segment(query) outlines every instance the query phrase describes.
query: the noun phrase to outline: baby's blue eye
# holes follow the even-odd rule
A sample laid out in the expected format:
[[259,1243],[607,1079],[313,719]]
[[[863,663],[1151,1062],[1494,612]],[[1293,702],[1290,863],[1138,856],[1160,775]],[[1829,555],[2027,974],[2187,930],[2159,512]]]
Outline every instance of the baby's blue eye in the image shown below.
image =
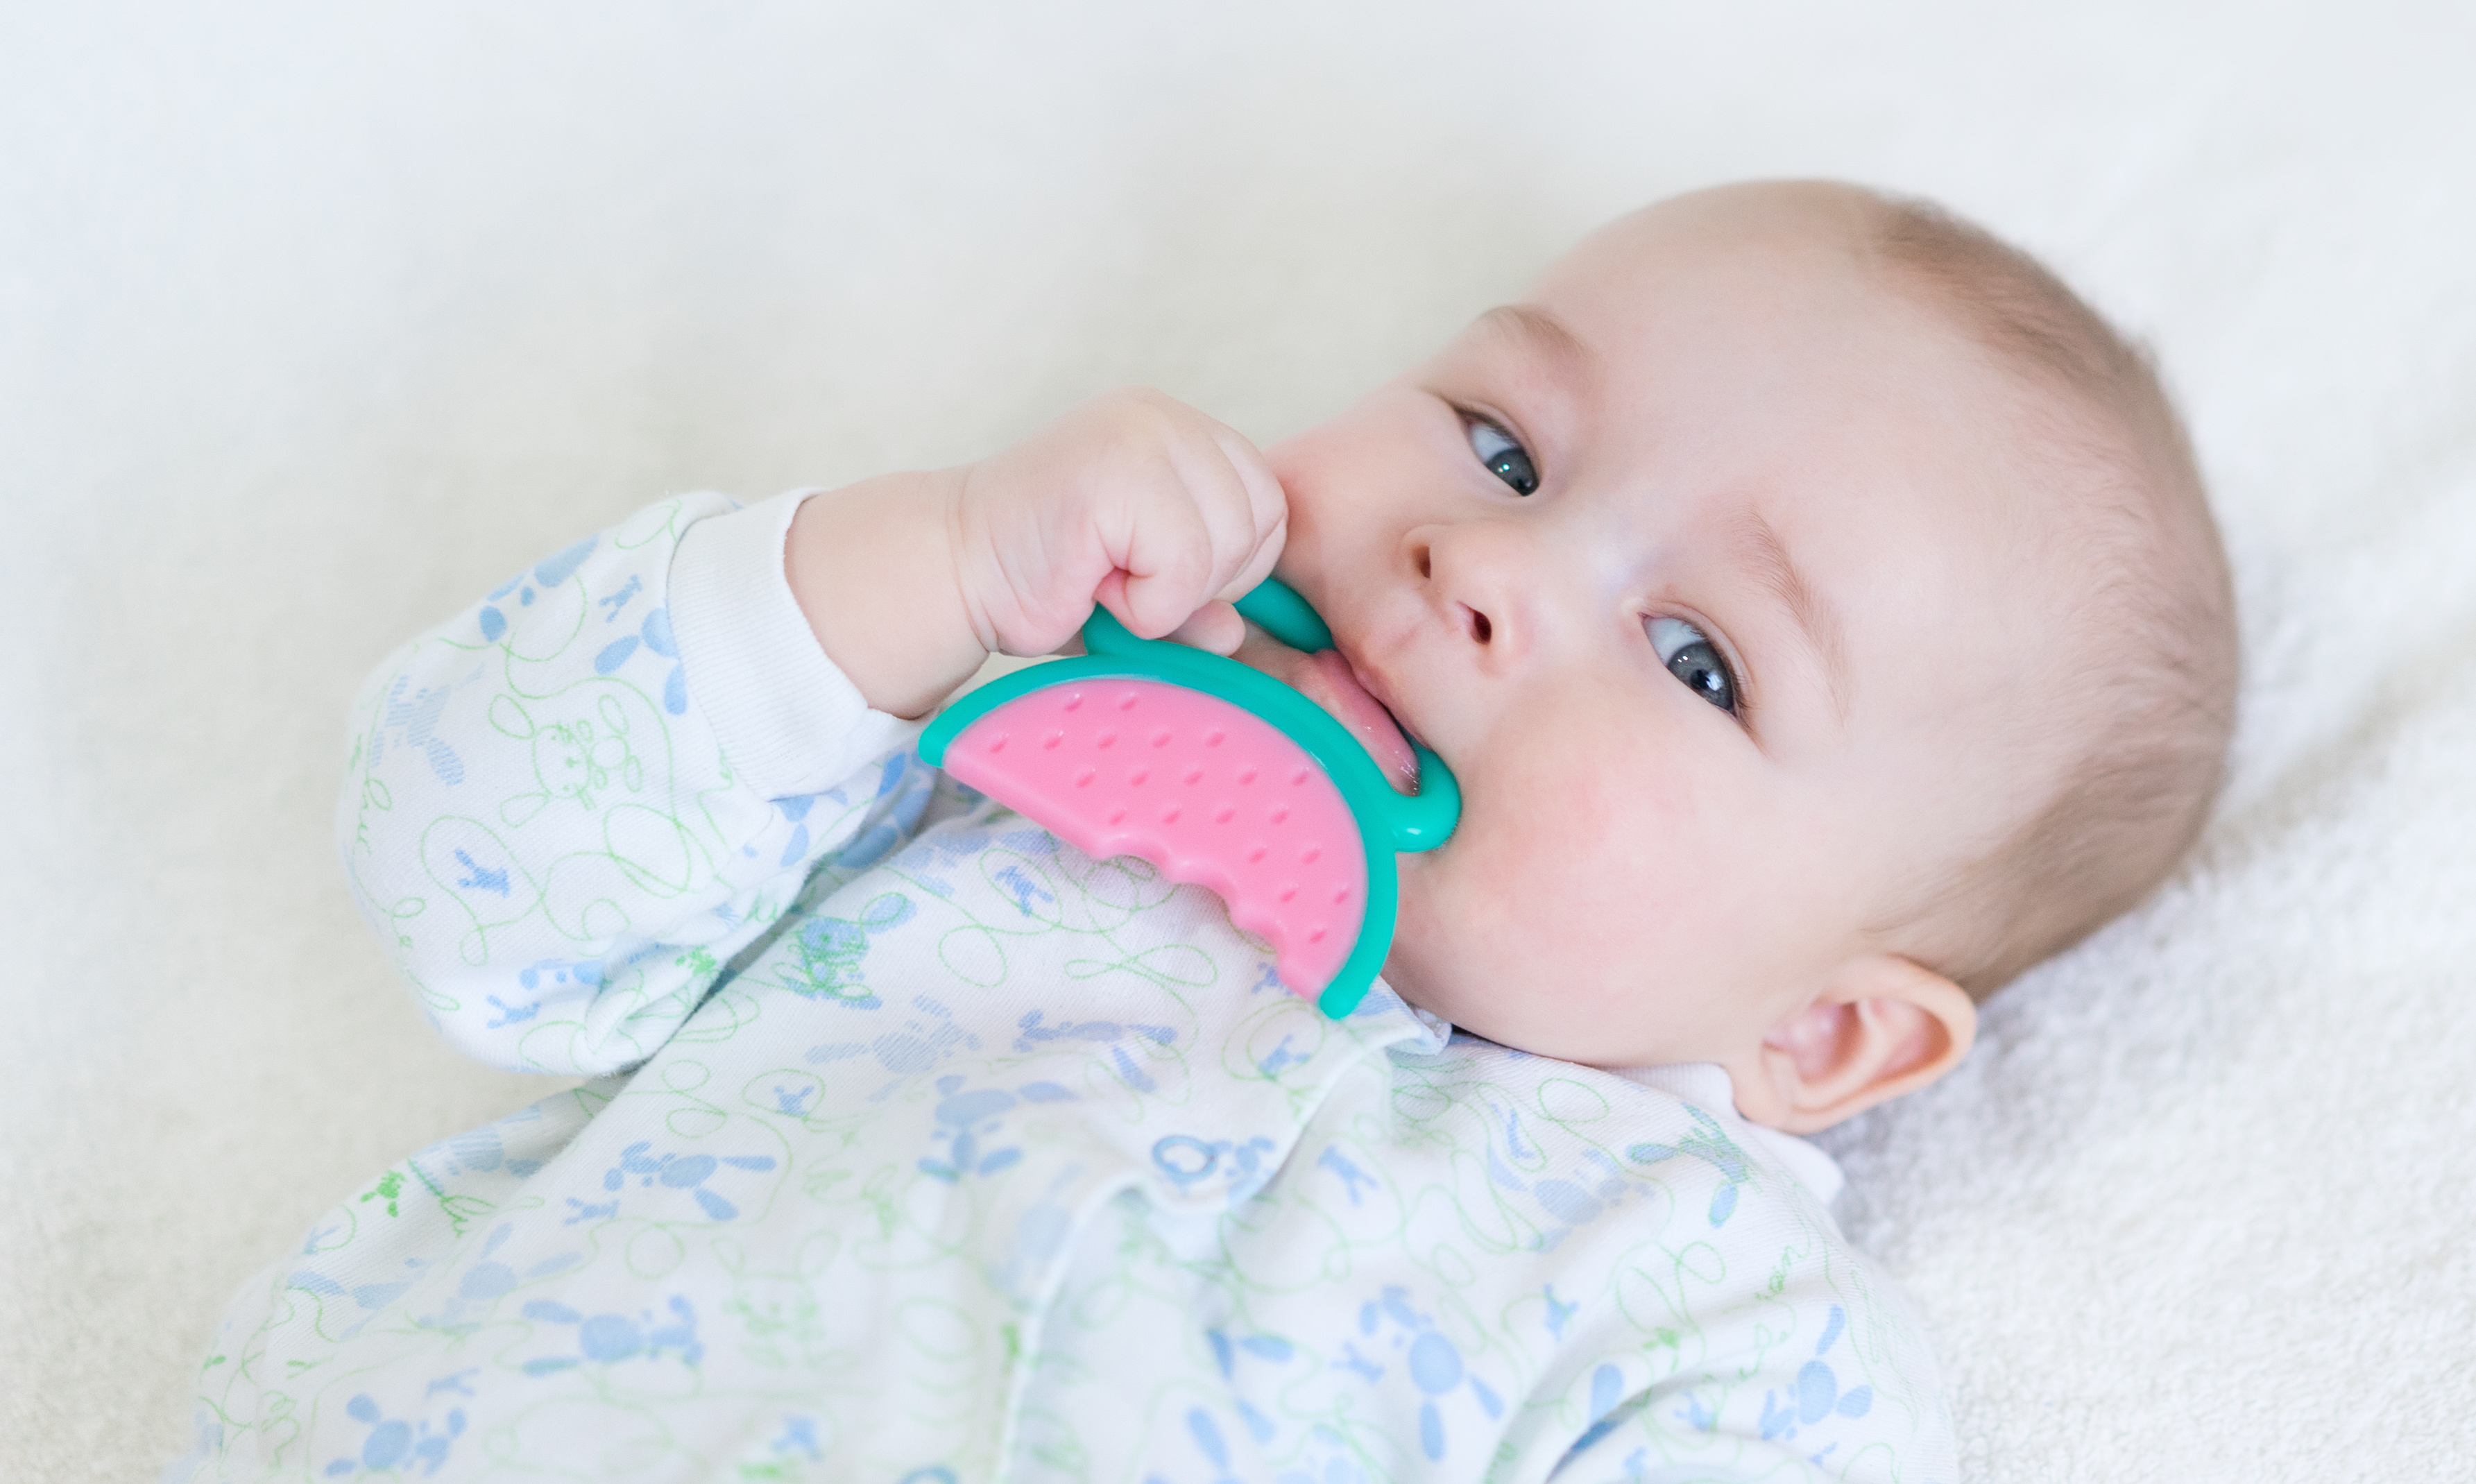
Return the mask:
[[1647,627],[1653,647],[1668,669],[1696,694],[1733,715],[1737,709],[1737,687],[1722,656],[1705,635],[1693,625],[1671,617],[1651,618]]
[[1488,470],[1521,495],[1530,495],[1539,486],[1534,466],[1527,453],[1499,427],[1472,418],[1467,424],[1469,444]]

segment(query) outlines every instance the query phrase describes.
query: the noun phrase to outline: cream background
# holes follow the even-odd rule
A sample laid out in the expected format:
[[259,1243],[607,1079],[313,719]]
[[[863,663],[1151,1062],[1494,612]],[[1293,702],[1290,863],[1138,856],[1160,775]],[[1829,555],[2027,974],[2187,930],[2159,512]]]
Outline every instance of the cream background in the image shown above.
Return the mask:
[[229,1292],[370,1171],[541,1090],[458,1062],[430,1038],[349,910],[326,835],[347,694],[384,650],[542,554],[667,490],[714,485],[746,495],[975,455],[1108,384],[1151,382],[1269,440],[1402,366],[1598,220],[1663,192],[1749,174],[1840,174],[1935,194],[2039,251],[2159,348],[2187,403],[2239,566],[2252,666],[2236,783],[2199,861],[2152,907],[2007,994],[1970,1063],[1942,1087],[1833,1136],[1853,1175],[1848,1224],[1918,1298],[1945,1357],[1969,1477],[2000,1480],[2464,1477],[2476,1221],[2476,24],[2462,5],[1406,4],[816,6],[641,3],[56,6],[17,0],[0,9],[0,1002],[10,1031],[0,1090],[0,1477],[148,1478],[185,1434],[185,1381]]

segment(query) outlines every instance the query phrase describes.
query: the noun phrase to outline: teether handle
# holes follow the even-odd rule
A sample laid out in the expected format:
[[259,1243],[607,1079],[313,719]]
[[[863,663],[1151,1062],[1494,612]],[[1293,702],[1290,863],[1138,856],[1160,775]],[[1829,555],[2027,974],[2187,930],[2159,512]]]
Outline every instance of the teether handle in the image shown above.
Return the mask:
[[1276,579],[1268,578],[1237,601],[1234,606],[1242,617],[1257,625],[1284,644],[1306,653],[1315,653],[1333,646],[1329,629],[1309,605],[1294,590]]

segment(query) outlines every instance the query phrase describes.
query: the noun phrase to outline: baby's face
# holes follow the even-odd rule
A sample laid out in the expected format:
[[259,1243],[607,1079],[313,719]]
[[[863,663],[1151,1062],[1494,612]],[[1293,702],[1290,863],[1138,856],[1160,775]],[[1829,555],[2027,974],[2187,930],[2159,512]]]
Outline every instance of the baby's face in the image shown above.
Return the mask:
[[[1801,208],[1750,188],[1655,207],[1586,239],[1520,305],[1486,314],[1432,362],[1270,453],[1292,505],[1281,573],[1321,610],[1364,686],[1455,770],[1466,801],[1457,833],[1433,853],[1402,856],[1399,926],[1386,977],[1404,996],[1476,1033],[1531,1051],[1609,1067],[1708,1059],[1731,1065],[1799,1013],[1848,956],[1882,948],[1869,930],[1934,871],[1992,838],[2041,782],[2005,755],[2005,708],[2048,644],[2019,595],[2037,586],[2037,523],[1996,498],[1993,380],[1967,339],[1883,285]],[[1286,669],[1258,636],[1243,658]]]

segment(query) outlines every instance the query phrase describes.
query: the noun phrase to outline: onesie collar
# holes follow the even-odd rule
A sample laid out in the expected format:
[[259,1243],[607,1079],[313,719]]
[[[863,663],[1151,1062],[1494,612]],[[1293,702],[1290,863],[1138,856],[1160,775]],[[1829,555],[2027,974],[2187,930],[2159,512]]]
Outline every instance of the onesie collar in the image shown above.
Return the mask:
[[1739,1143],[1753,1145],[1781,1165],[1828,1209],[1845,1185],[1845,1176],[1834,1158],[1811,1142],[1746,1120],[1735,1109],[1732,1079],[1724,1069],[1713,1063],[1689,1063],[1655,1067],[1611,1069],[1614,1075],[1640,1085],[1674,1096],[1716,1119]]

